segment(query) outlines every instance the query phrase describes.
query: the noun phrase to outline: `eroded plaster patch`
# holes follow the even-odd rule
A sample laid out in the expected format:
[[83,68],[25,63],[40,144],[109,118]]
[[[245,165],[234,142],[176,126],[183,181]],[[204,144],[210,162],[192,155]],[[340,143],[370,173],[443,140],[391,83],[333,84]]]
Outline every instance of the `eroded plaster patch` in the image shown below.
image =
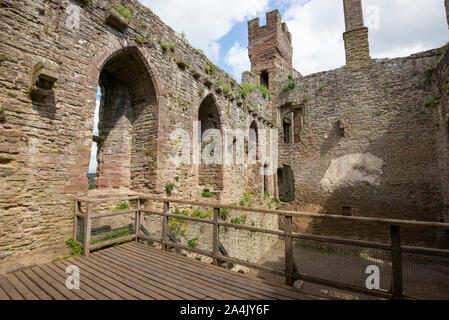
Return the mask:
[[322,188],[329,192],[333,192],[339,188],[358,185],[362,182],[366,182],[372,185],[380,185],[381,181],[381,176],[383,173],[382,168],[384,164],[384,160],[369,153],[359,154],[349,154],[333,160],[332,161],[323,178],[320,183]]

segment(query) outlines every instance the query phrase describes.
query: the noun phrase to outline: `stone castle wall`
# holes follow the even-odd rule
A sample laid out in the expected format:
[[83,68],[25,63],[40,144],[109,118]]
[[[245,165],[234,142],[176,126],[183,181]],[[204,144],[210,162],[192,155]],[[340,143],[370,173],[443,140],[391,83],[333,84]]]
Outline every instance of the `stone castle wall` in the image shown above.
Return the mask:
[[[0,0],[0,198],[0,273],[25,264],[27,256],[53,250],[55,256],[64,250],[64,241],[71,236],[74,197],[87,193],[87,180],[97,88],[101,86],[99,149],[98,192],[138,192],[165,195],[166,185],[173,183],[172,197],[202,200],[202,190],[209,189],[216,201],[239,204],[246,191],[283,197],[292,203],[291,208],[315,212],[435,221],[447,221],[449,192],[447,67],[449,58],[440,48],[405,58],[373,60],[369,57],[368,33],[363,24],[360,0],[345,0],[347,67],[303,77],[292,68],[291,37],[277,10],[267,14],[267,25],[260,27],[258,18],[249,22],[249,51],[253,73],[244,73],[243,82],[260,85],[262,70],[269,73],[270,95],[264,96],[258,88],[242,97],[240,85],[229,75],[212,64],[200,50],[195,49],[137,0],[125,1],[134,14],[127,20],[113,9],[117,2],[112,0],[93,0],[87,4],[78,0]],[[184,138],[191,142],[195,122],[201,117],[200,108],[205,105],[214,125],[219,129],[280,128],[279,167],[283,168],[282,175],[263,177],[257,173],[264,164],[274,163],[273,155],[255,165],[227,164],[207,170],[196,164],[173,164],[170,158]],[[368,226],[297,220],[296,229],[306,232],[374,239],[386,238],[388,230],[374,230]],[[254,238],[253,234],[230,231],[221,240],[230,253],[254,262],[273,245],[273,239]],[[407,229],[404,239],[414,243],[434,244],[445,239],[446,234],[425,234]],[[247,220],[260,227],[278,228],[277,218],[249,215]],[[292,125],[291,144],[284,143],[284,119],[287,114]],[[199,234],[208,243],[209,233],[194,226],[188,238]],[[172,140],[171,133],[176,129],[182,129],[191,134]],[[289,73],[296,79],[294,89],[285,90]],[[122,220],[128,225],[133,217]],[[237,211],[228,218],[241,215]]]
[[[86,5],[74,0],[55,1],[1,0],[0,5],[1,54],[0,71],[0,106],[4,112],[0,126],[0,258],[3,266],[10,262],[19,262],[27,255],[56,248],[63,250],[65,240],[71,236],[74,196],[87,193],[87,179],[97,87],[101,85],[107,101],[102,101],[103,114],[99,118],[110,119],[99,126],[104,146],[99,154],[99,171],[105,175],[95,183],[110,191],[135,191],[165,195],[165,184],[177,180],[172,196],[187,198],[197,198],[203,189],[198,186],[198,168],[194,164],[175,167],[169,159],[173,146],[169,136],[174,129],[181,128],[191,133],[194,120],[198,120],[198,108],[207,95],[212,97],[224,127],[246,130],[254,120],[260,128],[272,128],[270,100],[256,90],[243,99],[238,97],[241,86],[227,74],[214,66],[200,51],[193,48],[149,10],[135,1],[126,1],[128,8],[133,8],[135,14],[129,20],[127,28],[121,31],[105,22],[116,1],[95,0]],[[232,165],[224,169],[224,185],[221,194],[228,202],[239,201],[243,195],[244,183],[241,178],[244,166]],[[37,91],[33,87],[33,69],[41,60],[56,72],[54,86]],[[116,87],[124,93],[115,97],[107,94],[116,79]],[[125,104],[132,104],[130,112],[117,114]],[[32,97],[36,93],[50,93],[46,98]],[[122,168],[114,172],[114,164]]]
[[[439,122],[438,106],[427,103],[436,96],[426,78],[426,71],[441,57],[443,50],[437,49],[404,58],[373,60],[371,69],[357,72],[342,68],[297,79],[295,88],[287,92],[279,91],[280,106],[297,106],[304,110],[304,123],[301,128],[296,127],[298,138],[291,146],[280,141],[280,165],[290,165],[294,173],[295,207],[301,210],[359,216],[373,216],[385,218],[433,221],[444,221],[443,210],[443,194],[439,161],[439,142],[438,138]],[[307,232],[352,236],[362,238],[386,238],[388,229],[373,235],[371,225],[338,224],[333,221],[328,223],[316,221],[305,227]],[[420,233],[412,234],[407,241],[434,243],[436,234]]]

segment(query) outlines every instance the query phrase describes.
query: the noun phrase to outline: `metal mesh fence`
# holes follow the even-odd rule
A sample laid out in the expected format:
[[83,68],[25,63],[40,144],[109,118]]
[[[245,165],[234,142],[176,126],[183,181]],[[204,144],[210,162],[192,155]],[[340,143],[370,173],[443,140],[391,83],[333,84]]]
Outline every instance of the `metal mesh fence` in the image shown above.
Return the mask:
[[403,288],[405,296],[416,299],[429,300],[445,300],[449,299],[449,257],[425,255],[423,254],[407,253],[403,253]]

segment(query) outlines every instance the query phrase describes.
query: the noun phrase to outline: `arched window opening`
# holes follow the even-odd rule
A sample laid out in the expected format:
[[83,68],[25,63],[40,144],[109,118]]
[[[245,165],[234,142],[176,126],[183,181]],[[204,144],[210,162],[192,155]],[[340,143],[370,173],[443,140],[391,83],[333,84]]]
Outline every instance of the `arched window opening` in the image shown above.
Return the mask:
[[[129,47],[120,50],[113,54],[104,64],[100,72],[99,83],[100,89],[98,107],[98,118],[94,121],[98,126],[96,135],[94,131],[93,139],[97,148],[96,157],[97,163],[95,185],[99,188],[121,188],[142,187],[153,188],[151,176],[153,172],[148,168],[148,159],[156,158],[157,142],[147,139],[151,132],[157,131],[157,110],[153,107],[157,105],[156,92],[145,60],[136,47]],[[94,170],[96,161],[92,160],[90,170]]]
[[[198,120],[200,123],[201,131],[200,129],[201,137],[201,151],[203,151],[206,146],[210,144],[214,144],[213,138],[208,139],[204,139],[204,134],[207,130],[212,129],[221,130],[220,114],[213,98],[210,94],[204,99],[199,108],[198,115]],[[211,164],[207,164],[202,160],[198,170],[198,182],[200,186],[218,190],[223,190],[223,171],[222,164],[215,163]],[[211,151],[210,157],[215,157],[214,151]]]

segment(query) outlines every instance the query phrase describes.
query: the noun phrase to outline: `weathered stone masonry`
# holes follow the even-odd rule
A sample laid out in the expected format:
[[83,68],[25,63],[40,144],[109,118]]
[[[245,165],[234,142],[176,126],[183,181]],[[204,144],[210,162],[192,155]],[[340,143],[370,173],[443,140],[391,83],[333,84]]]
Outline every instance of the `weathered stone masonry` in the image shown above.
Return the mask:
[[[270,95],[264,97],[260,90],[254,90],[245,97],[239,97],[240,85],[227,74],[213,65],[200,51],[193,48],[149,10],[135,0],[122,2],[135,13],[128,20],[117,14],[113,7],[117,1],[94,0],[86,5],[77,0],[0,0],[0,273],[19,266],[27,256],[52,251],[53,257],[62,252],[65,240],[71,236],[74,196],[87,193],[87,179],[97,87],[101,86],[99,137],[93,137],[99,145],[97,186],[101,192],[140,192],[164,195],[166,183],[175,182],[172,197],[199,199],[205,187],[212,192],[216,200],[228,203],[239,202],[244,191],[267,192],[291,203],[286,207],[315,212],[448,222],[449,194],[448,53],[441,48],[403,58],[377,60],[369,58],[368,29],[364,27],[360,0],[343,0],[346,22],[345,43],[347,63],[345,67],[304,77],[292,67],[291,34],[277,11],[268,12],[265,27],[256,19],[248,23],[251,71],[243,74],[243,83],[268,84]],[[257,171],[273,159],[254,165],[221,165],[210,168],[189,164],[174,166],[169,159],[177,144],[171,141],[170,135],[177,127],[193,133],[194,121],[209,123],[219,129],[279,129],[279,171],[277,175],[263,178]],[[362,225],[320,223],[300,220],[295,222],[299,231],[375,239],[383,238],[386,230],[374,230]],[[231,232],[222,239],[231,254],[244,259],[254,259],[269,249],[272,240],[252,240],[238,232]],[[414,230],[404,230],[407,242],[444,245],[448,235],[419,233]],[[256,226],[277,228],[277,221],[258,216]]]
[[[279,165],[293,170],[292,186],[295,193],[294,208],[301,210],[336,214],[433,221],[448,221],[447,208],[448,177],[447,172],[448,139],[447,122],[447,47],[416,54],[406,58],[372,60],[369,56],[368,33],[364,28],[360,0],[344,1],[347,32],[344,37],[346,45],[347,65],[338,69],[295,79],[295,89],[282,90],[289,81],[285,81],[278,88],[279,117],[281,121],[293,110],[294,116],[294,140],[288,144],[283,140],[286,131],[280,138],[280,154]],[[297,221],[297,228],[307,232],[386,240],[388,230],[377,230],[373,233],[372,227],[352,223],[318,222],[303,219]],[[430,234],[424,230],[404,230],[405,242],[447,245],[447,234]],[[361,35],[348,39],[348,32],[355,32]],[[280,187],[280,197],[286,197]]]
[[[165,185],[178,177],[173,196],[186,198],[197,197],[205,187],[198,182],[198,168],[194,165],[183,165],[176,167],[170,162],[171,143],[169,134],[178,127],[192,132],[193,121],[199,120],[198,109],[207,96],[213,101],[223,125],[229,128],[247,130],[254,120],[259,128],[273,128],[270,100],[263,97],[259,90],[252,91],[244,100],[236,98],[241,88],[230,76],[214,66],[200,51],[193,48],[149,10],[135,1],[126,1],[126,7],[134,9],[134,16],[125,22],[112,8],[116,1],[95,0],[86,5],[79,1],[23,1],[1,0],[0,5],[0,28],[2,36],[0,43],[0,105],[5,114],[0,124],[0,256],[3,267],[28,255],[63,247],[72,229],[72,199],[78,194],[86,194],[88,186],[86,176],[89,163],[97,85],[103,89],[100,114],[99,161],[99,177],[96,183],[102,190],[137,191],[165,195]],[[224,168],[222,185],[216,190],[211,183],[211,191],[219,191],[219,198],[231,202],[240,200],[244,189],[244,166],[234,165]],[[44,82],[39,91],[33,87],[35,66],[42,61],[53,68],[54,82]],[[46,70],[42,69],[37,79],[50,79]],[[262,189],[262,176],[257,182]],[[274,190],[274,180],[269,189]]]

